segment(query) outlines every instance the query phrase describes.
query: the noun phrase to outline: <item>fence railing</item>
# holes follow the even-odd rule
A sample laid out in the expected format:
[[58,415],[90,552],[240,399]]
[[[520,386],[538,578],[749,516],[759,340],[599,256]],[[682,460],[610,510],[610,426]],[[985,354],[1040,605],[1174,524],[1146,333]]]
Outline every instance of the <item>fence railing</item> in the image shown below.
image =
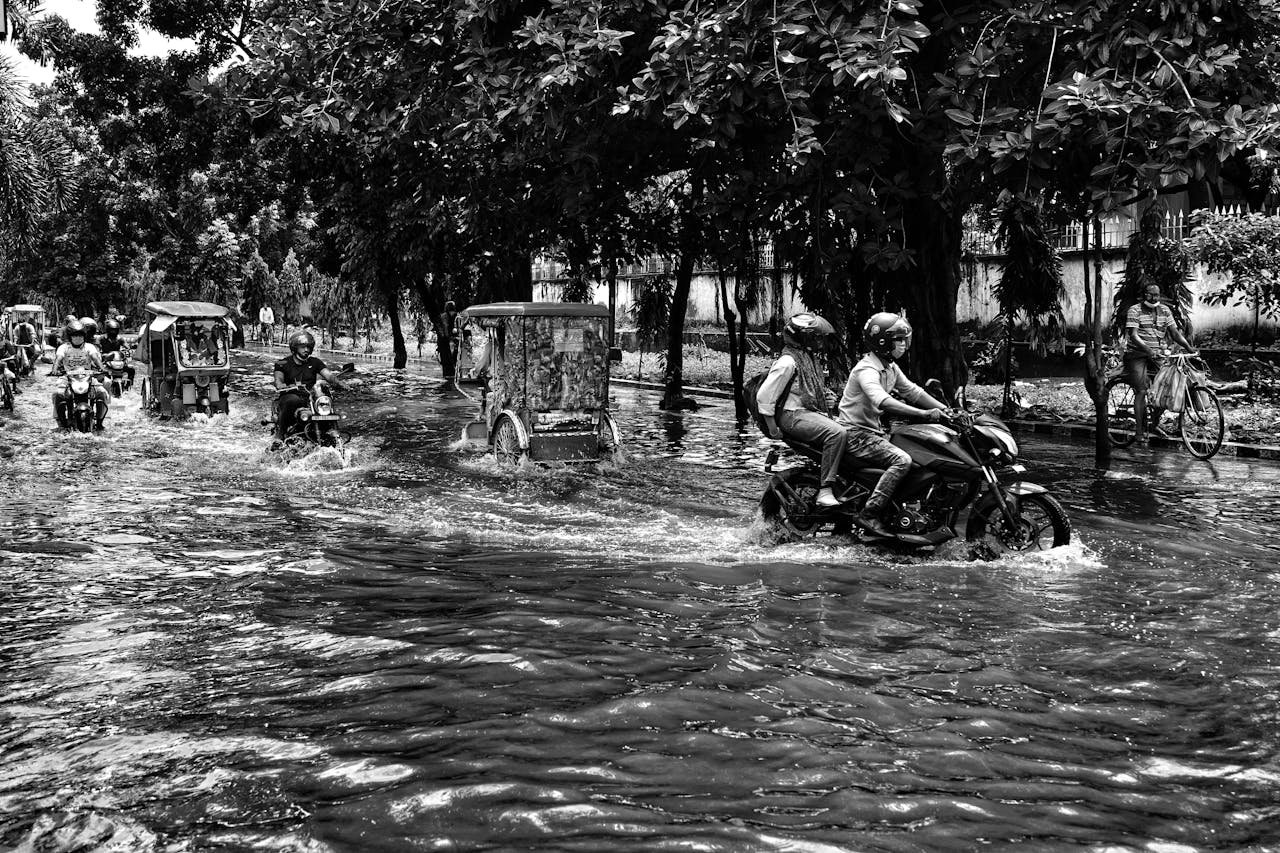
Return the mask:
[[[1107,217],[1101,221],[1101,248],[1118,249],[1126,248],[1139,223],[1131,216]],[[1004,253],[995,231],[967,226],[963,232],[964,251],[979,255],[999,255]],[[674,272],[674,264],[668,259],[658,256],[650,256],[642,261],[619,266],[618,277],[630,278]],[[1054,236],[1054,244],[1060,252],[1079,251],[1083,249],[1083,233],[1087,223],[1073,222],[1057,230]],[[1160,227],[1162,235],[1171,239],[1182,240],[1190,236],[1192,225],[1190,217],[1185,211],[1166,212]],[[540,257],[533,264],[533,280],[538,281],[557,280],[566,276],[566,265],[553,259]],[[761,247],[759,254],[759,266],[762,271],[772,269],[775,263],[773,245],[767,244]],[[1234,204],[1213,208],[1211,214],[1226,216],[1244,216],[1250,212],[1244,205]],[[716,272],[712,267],[699,268],[698,272]],[[1090,229],[1089,244],[1095,245],[1094,233]]]

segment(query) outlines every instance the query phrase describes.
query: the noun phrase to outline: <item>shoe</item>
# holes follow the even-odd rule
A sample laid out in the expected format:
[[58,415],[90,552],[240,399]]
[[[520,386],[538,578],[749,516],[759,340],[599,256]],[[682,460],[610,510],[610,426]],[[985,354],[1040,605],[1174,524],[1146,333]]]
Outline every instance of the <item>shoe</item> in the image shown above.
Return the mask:
[[853,516],[850,519],[855,526],[868,533],[877,536],[887,538],[891,538],[893,535],[884,525],[877,513],[871,512],[865,510]]
[[830,486],[824,486],[818,492],[815,503],[821,507],[829,508],[838,506],[842,503],[834,494]]

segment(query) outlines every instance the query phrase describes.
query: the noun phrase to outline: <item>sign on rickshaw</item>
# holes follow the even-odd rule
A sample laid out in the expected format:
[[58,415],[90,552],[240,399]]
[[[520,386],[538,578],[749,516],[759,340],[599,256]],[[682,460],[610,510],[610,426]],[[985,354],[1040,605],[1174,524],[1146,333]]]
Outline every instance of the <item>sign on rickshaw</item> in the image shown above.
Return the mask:
[[235,327],[228,308],[212,303],[193,301],[165,301],[146,304],[147,321],[139,332],[134,358],[144,410],[180,419],[193,413],[216,414],[229,412],[227,384],[230,373],[229,343]]
[[463,318],[479,328],[484,341],[474,369],[487,374],[481,414],[463,429],[463,439],[486,442],[502,465],[515,465],[525,458],[535,461],[590,462],[621,459],[620,433],[609,411],[609,374],[611,353],[607,337],[608,309],[600,305],[524,302],[475,305],[462,312]]

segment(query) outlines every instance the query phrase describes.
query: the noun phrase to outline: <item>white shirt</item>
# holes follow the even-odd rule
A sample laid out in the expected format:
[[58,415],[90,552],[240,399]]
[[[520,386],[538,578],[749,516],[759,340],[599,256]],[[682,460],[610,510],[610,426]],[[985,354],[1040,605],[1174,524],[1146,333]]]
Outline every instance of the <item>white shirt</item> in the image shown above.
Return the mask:
[[259,312],[259,322],[273,325],[275,321],[273,310],[270,306],[263,306]]

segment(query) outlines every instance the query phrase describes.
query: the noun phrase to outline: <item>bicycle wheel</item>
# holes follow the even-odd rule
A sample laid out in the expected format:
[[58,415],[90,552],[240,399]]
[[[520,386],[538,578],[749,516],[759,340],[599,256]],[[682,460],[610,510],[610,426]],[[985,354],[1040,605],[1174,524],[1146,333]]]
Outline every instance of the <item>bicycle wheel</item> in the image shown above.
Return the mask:
[[1191,454],[1201,459],[1212,458],[1219,450],[1224,440],[1225,424],[1223,411],[1216,393],[1206,386],[1188,386],[1183,411],[1179,414],[1178,425],[1184,445]]
[[1121,375],[1109,379],[1104,388],[1106,394],[1108,418],[1108,438],[1114,447],[1127,447],[1135,441],[1137,427],[1136,416],[1136,401],[1133,387]]

